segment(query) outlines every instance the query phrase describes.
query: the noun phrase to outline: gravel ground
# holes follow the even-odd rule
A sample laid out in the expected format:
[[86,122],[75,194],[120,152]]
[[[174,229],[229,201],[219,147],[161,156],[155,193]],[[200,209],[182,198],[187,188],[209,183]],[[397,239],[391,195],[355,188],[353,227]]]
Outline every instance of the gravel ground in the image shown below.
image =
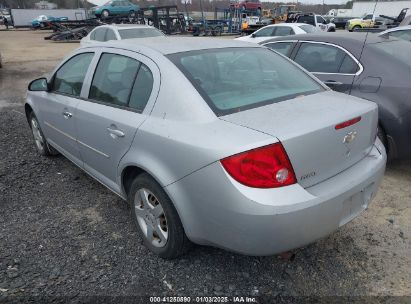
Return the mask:
[[[394,300],[408,302],[411,295],[411,161],[394,162],[389,165],[381,189],[368,211],[330,236],[306,247],[295,250],[291,259],[276,257],[247,257],[208,247],[196,247],[189,254],[178,260],[165,261],[152,254],[144,247],[131,222],[127,204],[61,156],[49,158],[39,157],[36,153],[22,105],[25,88],[28,81],[51,69],[61,54],[57,52],[47,61],[33,61],[6,57],[6,66],[0,72],[0,206],[0,302],[31,297],[35,299],[61,299],[81,302],[91,296],[170,296],[175,295],[192,296],[231,295],[272,297],[303,296],[407,296]],[[359,298],[373,303],[377,298]],[[48,48],[58,48],[58,44],[48,44]]]

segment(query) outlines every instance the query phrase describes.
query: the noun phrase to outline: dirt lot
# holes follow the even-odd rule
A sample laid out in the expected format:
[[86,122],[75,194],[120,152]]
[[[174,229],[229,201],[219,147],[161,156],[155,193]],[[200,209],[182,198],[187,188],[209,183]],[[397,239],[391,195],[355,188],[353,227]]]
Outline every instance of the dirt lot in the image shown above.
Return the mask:
[[[163,261],[147,251],[132,226],[126,204],[63,157],[45,158],[37,156],[23,112],[22,106],[27,85],[30,80],[50,71],[58,61],[79,45],[71,43],[54,43],[42,40],[46,32],[18,31],[0,31],[0,51],[4,60],[4,68],[0,70],[0,207],[0,302],[20,297],[39,297],[81,300],[85,296],[192,295],[249,295],[266,297],[307,296],[411,296],[411,161],[402,161],[389,164],[381,189],[368,211],[327,238],[295,251],[295,259],[288,260],[277,257],[247,257],[207,247],[197,247],[181,260]],[[359,298],[374,303],[377,298]],[[411,298],[394,298],[405,303]]]

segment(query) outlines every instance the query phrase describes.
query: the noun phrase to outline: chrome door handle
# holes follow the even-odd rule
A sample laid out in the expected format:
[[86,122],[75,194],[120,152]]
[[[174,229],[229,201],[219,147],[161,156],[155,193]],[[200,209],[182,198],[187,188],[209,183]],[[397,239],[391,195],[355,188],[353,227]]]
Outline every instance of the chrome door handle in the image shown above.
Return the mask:
[[117,129],[113,129],[109,127],[108,126],[107,130],[113,138],[120,137],[124,137],[125,135],[126,134],[122,131]]
[[342,84],[344,83],[335,81],[329,80],[325,81],[323,83],[329,86],[333,86],[344,85]]
[[62,113],[65,119],[68,119],[72,117],[72,113],[66,111]]

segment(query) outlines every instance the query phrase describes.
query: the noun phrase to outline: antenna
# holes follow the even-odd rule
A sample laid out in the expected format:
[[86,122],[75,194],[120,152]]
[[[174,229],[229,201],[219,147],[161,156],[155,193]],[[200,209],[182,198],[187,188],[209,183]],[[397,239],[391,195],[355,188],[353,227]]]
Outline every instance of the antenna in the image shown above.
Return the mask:
[[[360,55],[358,59],[359,62],[361,62],[361,60],[366,43],[368,36],[370,32],[371,31],[367,31],[366,34],[363,45],[361,50]],[[373,18],[375,18],[375,13],[378,1],[379,0],[375,0],[375,3],[373,11]],[[352,82],[350,89],[350,93],[348,94],[352,94],[351,93],[356,76],[354,76]]]

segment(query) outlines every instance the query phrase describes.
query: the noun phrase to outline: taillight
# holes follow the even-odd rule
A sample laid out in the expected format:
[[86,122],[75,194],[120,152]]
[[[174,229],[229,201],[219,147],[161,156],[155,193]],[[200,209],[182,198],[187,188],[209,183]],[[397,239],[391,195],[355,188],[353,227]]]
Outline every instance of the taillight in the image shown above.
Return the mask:
[[226,171],[237,181],[247,186],[258,188],[274,188],[289,185],[296,183],[296,177],[290,161],[284,148],[281,143],[276,143],[270,145],[248,151],[222,159],[221,162]]
[[346,121],[336,125],[335,128],[337,130],[344,128],[345,128],[352,125],[357,123],[357,122],[361,121],[361,116],[354,118],[350,120]]

